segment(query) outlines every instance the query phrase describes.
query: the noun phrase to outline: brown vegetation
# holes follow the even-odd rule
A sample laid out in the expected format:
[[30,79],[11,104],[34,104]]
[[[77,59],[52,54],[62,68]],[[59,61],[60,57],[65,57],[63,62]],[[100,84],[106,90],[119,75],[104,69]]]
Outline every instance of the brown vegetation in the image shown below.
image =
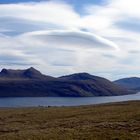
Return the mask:
[[26,108],[0,108],[0,140],[78,140],[76,139],[83,140],[136,140],[140,140],[140,101],[131,101],[133,102],[112,103],[108,104],[94,105],[83,106],[71,107],[48,107]]

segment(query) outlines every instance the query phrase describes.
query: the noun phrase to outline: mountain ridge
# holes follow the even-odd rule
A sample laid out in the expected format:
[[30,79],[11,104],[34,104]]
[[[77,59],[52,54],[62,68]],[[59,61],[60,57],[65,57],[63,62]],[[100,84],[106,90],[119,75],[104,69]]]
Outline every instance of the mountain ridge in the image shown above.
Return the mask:
[[119,79],[115,81],[114,82],[114,83],[119,85],[128,89],[136,90],[140,90],[140,78],[138,77],[127,77],[129,78],[125,78]]
[[20,69],[15,70],[11,69],[5,69],[5,68],[1,70],[0,75],[0,79],[2,79],[3,77],[3,81],[5,77],[5,80],[9,79],[10,80],[15,79],[19,80],[22,79],[20,80],[27,79],[51,79],[55,78],[47,75],[44,75],[39,71],[32,67],[29,68],[24,70],[18,70]]
[[130,94],[134,93],[136,93],[132,91],[115,84],[112,82],[104,78],[88,74],[89,73],[77,73],[69,75],[63,76],[57,78],[42,74],[42,73],[35,69],[31,67],[31,68],[23,70],[21,70],[3,69],[0,73],[0,97],[35,97],[42,96],[40,97],[48,96],[69,97],[80,97],[101,96],[109,96]]

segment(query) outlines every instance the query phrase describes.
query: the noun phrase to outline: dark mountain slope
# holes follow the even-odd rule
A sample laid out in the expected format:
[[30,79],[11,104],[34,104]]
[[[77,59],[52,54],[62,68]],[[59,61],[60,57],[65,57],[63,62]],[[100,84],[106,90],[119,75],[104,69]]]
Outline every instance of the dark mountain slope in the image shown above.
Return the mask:
[[39,96],[54,96],[73,97],[77,97],[98,96],[103,96],[118,95],[122,95],[135,93],[119,86],[104,78],[99,77],[90,75],[90,74],[85,73],[81,73],[55,78],[41,74],[41,73],[33,68],[30,68],[26,70],[9,70],[3,69],[0,73],[0,97],[23,97],[32,96],[30,97]]
[[132,77],[128,78],[125,78],[114,81],[114,83],[115,83],[126,88],[131,89],[136,89],[134,90],[140,89],[140,78],[136,77]]
[[89,73],[78,73],[76,74],[75,74],[59,77],[59,79],[69,82],[74,83],[75,85],[79,84],[80,88],[86,91],[88,91],[89,94],[90,92],[92,96],[103,96],[118,95],[122,95],[127,93],[125,92],[131,93],[131,91],[127,90],[125,90],[127,89],[115,84],[108,80],[104,78],[88,74]]

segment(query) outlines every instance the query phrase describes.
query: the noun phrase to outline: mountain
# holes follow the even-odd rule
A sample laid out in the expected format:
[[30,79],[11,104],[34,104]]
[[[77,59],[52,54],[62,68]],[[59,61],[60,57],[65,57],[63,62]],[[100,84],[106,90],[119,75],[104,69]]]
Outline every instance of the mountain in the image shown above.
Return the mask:
[[[68,80],[92,80],[94,78],[95,80],[96,76],[93,76],[87,73],[75,73],[77,74],[66,75],[68,76],[63,76],[59,77],[59,79]],[[99,78],[99,77],[98,76],[98,78]]]
[[115,84],[112,82],[104,78],[96,76],[91,75],[87,73],[78,73],[70,75],[60,77],[56,78],[49,76],[44,75],[42,74],[37,70],[33,68],[28,68],[30,69],[23,70],[19,70],[3,69],[0,73],[0,97],[23,97],[52,96],[75,97],[80,97],[99,96],[103,96],[122,95],[129,94],[136,93],[132,91]]
[[140,90],[140,78],[136,77],[132,77],[128,78],[125,78],[114,81],[114,83],[124,87],[128,89],[139,90]]
[[50,80],[54,79],[53,77],[44,75],[42,74],[37,70],[32,67],[31,68],[24,70],[18,70],[6,69],[2,69],[2,71],[0,73],[0,80],[22,80],[33,79]]

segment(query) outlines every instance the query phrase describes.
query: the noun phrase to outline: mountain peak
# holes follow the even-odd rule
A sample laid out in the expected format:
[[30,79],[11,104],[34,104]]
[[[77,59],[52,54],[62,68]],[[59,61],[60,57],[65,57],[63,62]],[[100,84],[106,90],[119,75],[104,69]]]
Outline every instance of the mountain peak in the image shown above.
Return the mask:
[[24,75],[28,76],[29,77],[35,76],[36,74],[36,76],[39,75],[37,76],[42,75],[41,72],[32,67],[29,68],[25,70],[24,71]]
[[31,67],[25,70],[37,71],[39,70],[37,70],[33,67]]
[[3,68],[1,71],[1,73],[7,73],[9,71],[7,69]]
[[1,70],[0,74],[0,78],[7,79],[51,79],[54,77],[48,76],[43,75],[40,71],[39,71],[32,67],[29,68],[24,70],[20,70],[6,69],[5,68]]
[[73,74],[60,77],[58,78],[62,79],[73,80],[88,80],[93,78],[93,76],[88,73],[82,72],[84,73],[77,73]]
[[21,73],[21,70],[16,70],[3,68],[0,73],[0,74],[4,76],[9,75],[10,75],[14,74],[18,72],[19,73]]

